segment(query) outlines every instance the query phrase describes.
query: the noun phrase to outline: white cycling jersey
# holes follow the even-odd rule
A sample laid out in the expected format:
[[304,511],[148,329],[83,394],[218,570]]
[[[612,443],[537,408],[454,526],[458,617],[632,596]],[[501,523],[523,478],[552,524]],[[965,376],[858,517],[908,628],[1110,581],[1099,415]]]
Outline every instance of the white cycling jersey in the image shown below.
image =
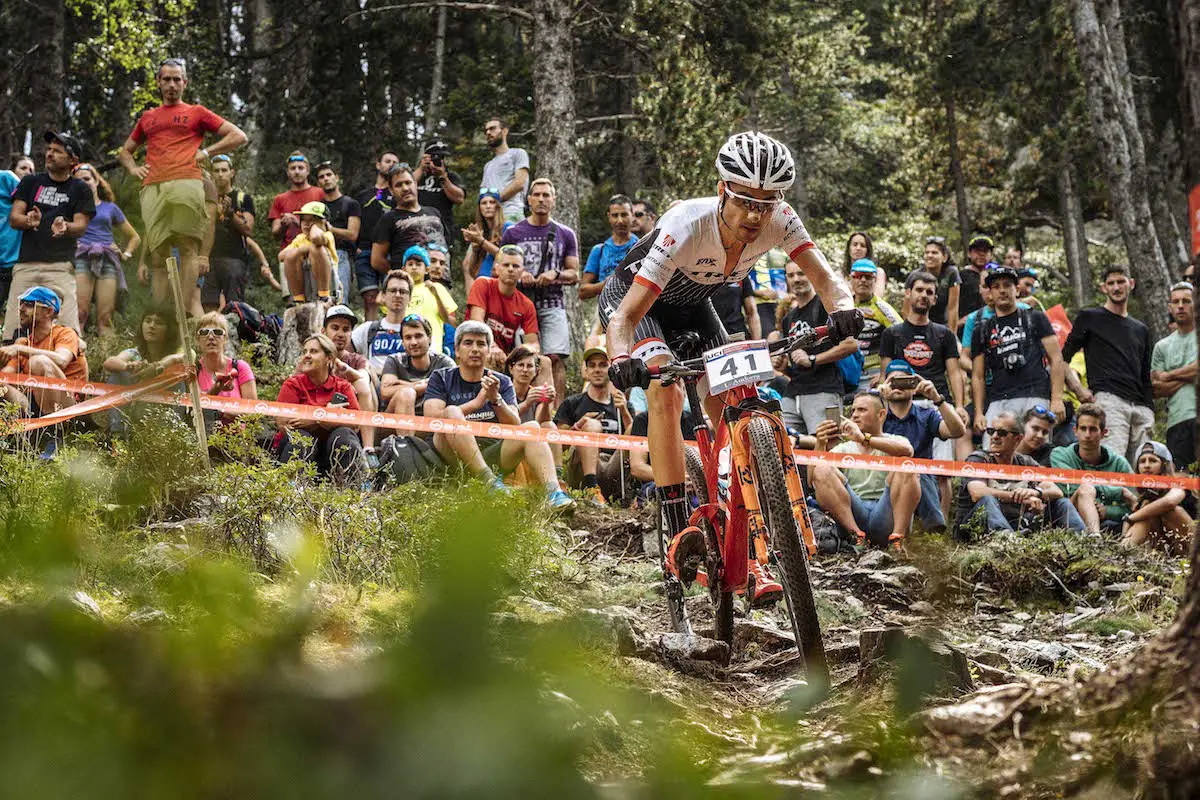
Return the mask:
[[796,212],[786,203],[780,203],[754,242],[746,245],[731,273],[725,274],[726,256],[720,233],[718,196],[685,201],[668,210],[659,220],[655,235],[640,240],[618,271],[624,284],[640,283],[659,295],[655,305],[690,306],[706,300],[723,285],[743,280],[762,256],[773,248],[781,248],[794,259],[814,244]]

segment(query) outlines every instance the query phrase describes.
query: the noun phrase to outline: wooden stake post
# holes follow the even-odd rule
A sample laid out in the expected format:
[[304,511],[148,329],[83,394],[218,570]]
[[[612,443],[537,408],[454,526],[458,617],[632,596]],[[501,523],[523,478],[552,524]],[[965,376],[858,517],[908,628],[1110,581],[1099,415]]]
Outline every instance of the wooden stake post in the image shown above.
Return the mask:
[[[196,364],[196,356],[193,346],[193,338],[188,333],[188,329],[182,288],[180,282],[178,260],[174,257],[169,257],[166,261],[166,269],[173,298],[177,322],[183,346],[185,364],[190,365]],[[202,463],[207,470],[209,464],[206,429],[201,404],[201,397],[197,374],[187,380],[192,407],[193,417]]]

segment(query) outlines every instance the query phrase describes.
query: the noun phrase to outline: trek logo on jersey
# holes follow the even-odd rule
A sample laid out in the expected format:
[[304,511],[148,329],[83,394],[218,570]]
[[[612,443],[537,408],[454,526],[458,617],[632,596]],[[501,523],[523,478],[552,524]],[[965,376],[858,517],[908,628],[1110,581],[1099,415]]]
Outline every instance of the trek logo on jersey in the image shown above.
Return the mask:
[[49,206],[57,206],[67,204],[70,200],[69,195],[53,186],[41,186],[37,191],[34,198],[34,203]]

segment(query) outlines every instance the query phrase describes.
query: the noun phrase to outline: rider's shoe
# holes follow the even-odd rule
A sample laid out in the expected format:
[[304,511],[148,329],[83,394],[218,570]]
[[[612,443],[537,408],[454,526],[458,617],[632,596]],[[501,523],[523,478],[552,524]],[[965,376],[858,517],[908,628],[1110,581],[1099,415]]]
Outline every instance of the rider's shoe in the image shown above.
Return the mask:
[[749,571],[755,578],[755,595],[752,601],[752,605],[757,606],[774,602],[781,598],[783,593],[783,586],[773,578],[767,568],[759,563],[757,559],[749,559]]
[[707,554],[704,536],[700,529],[694,526],[689,526],[676,535],[669,543],[667,557],[667,569],[685,585],[690,585],[696,578],[699,568],[703,563]]

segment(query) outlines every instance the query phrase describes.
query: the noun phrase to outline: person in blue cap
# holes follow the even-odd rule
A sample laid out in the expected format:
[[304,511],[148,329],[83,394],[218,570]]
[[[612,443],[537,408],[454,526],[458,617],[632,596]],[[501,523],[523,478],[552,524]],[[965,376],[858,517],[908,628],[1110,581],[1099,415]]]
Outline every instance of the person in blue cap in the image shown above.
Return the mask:
[[[6,362],[2,372],[83,381],[88,381],[88,368],[86,358],[80,351],[80,339],[72,328],[55,324],[62,307],[62,298],[50,288],[36,285],[24,291],[18,298],[18,305],[21,335],[9,346],[0,348],[0,361]],[[12,385],[5,385],[3,399],[18,405],[28,413],[41,415],[75,404],[77,397],[70,391],[31,387],[26,394]]]
[[866,390],[877,384],[880,376],[880,345],[883,331],[903,321],[895,308],[877,294],[876,280],[879,270],[875,262],[868,258],[860,258],[852,263],[850,270],[850,283],[856,306],[864,313],[864,327],[857,336],[863,361],[858,390]]
[[426,280],[430,260],[428,251],[422,246],[412,245],[404,253],[404,269],[413,282],[412,294],[408,306],[409,313],[417,315],[431,323],[431,331],[430,335],[432,352],[439,353],[443,352],[444,334],[444,326],[457,324],[456,314],[458,307],[447,289],[439,283]]

